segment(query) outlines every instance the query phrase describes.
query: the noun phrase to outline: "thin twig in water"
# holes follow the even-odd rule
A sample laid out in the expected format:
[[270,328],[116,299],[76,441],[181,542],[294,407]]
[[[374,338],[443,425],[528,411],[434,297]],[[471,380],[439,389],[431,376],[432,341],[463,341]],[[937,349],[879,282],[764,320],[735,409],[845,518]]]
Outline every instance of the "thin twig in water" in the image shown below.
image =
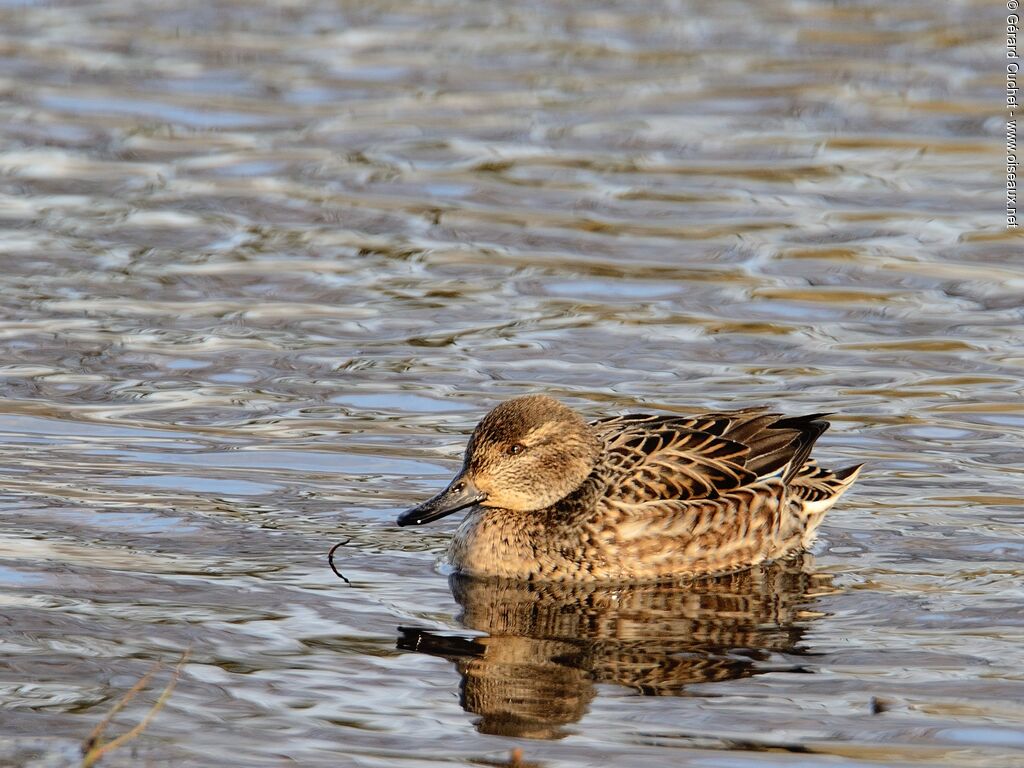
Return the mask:
[[159,661],[116,703],[114,707],[89,736],[83,746],[84,757],[81,768],[91,768],[106,754],[141,734],[167,702],[177,683],[184,665],[188,660],[191,649],[185,649],[167,685],[157,700],[139,723],[127,732],[103,745],[99,743],[103,733],[113,717],[136,695],[145,688],[152,676],[163,666]]
[[337,549],[348,544],[352,539],[347,539],[334,545],[330,550],[328,554],[328,561],[331,568],[335,575],[342,579],[347,585],[352,586],[352,582],[335,566],[334,559],[334,555]]
[[110,711],[96,726],[86,739],[82,746],[83,753],[88,754],[99,741],[108,725],[116,714],[142,690],[147,686],[150,679],[163,665],[160,661],[154,663],[148,672],[142,677],[118,700]]

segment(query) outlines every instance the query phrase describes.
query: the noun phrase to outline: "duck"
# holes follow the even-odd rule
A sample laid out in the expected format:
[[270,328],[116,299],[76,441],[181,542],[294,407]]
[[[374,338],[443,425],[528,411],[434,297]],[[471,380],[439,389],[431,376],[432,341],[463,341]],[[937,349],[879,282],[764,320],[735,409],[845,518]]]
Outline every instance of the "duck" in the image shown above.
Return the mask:
[[577,411],[549,396],[537,394],[506,400],[484,416],[470,436],[461,469],[442,492],[397,517],[398,526],[420,526],[462,511],[468,512],[451,540],[447,558],[456,572],[467,576],[539,581],[645,582],[721,575],[792,556],[812,544],[824,515],[859,476],[862,464],[835,471],[820,467],[810,455],[817,440],[829,425],[823,413],[789,417],[762,407],[697,415],[625,414],[588,422]]

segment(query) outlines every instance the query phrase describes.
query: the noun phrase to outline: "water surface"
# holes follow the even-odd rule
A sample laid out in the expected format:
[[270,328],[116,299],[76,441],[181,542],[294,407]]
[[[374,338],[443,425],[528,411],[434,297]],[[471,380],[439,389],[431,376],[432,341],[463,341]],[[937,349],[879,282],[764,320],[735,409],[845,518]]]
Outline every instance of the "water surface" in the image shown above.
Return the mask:
[[[517,746],[529,764],[647,766],[1024,766],[1024,589],[1022,241],[1003,230],[1000,3],[635,2],[631,3],[345,2],[176,4],[112,1],[0,5],[0,603],[0,762],[28,766],[75,764],[77,745],[156,660],[167,665],[111,725],[110,737],[140,721],[186,648],[192,650],[173,695],[142,736],[104,760],[106,766],[407,766],[503,764]],[[443,486],[481,413],[507,397],[542,390],[593,416],[648,409],[684,413],[769,403],[788,412],[836,411],[818,454],[835,467],[868,461],[864,476],[827,519],[813,553],[799,563],[703,586],[560,592],[453,585],[436,567],[453,525],[399,531],[394,515]],[[326,550],[347,539],[338,557],[349,586],[327,568]]]

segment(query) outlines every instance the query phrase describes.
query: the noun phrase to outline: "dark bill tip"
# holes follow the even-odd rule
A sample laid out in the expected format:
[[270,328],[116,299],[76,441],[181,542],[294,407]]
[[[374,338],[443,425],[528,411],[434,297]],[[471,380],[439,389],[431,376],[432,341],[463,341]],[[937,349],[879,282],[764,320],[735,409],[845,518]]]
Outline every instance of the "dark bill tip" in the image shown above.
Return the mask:
[[420,505],[401,514],[396,521],[399,526],[409,526],[426,524],[475,505],[486,499],[486,494],[480,492],[465,476],[460,475],[441,493]]

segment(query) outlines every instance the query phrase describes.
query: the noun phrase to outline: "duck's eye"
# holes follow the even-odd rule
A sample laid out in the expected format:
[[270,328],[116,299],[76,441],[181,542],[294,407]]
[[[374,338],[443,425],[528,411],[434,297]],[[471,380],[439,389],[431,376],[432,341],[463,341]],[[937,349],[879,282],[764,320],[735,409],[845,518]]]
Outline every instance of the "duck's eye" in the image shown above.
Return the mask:
[[517,443],[508,448],[508,453],[512,455],[517,455],[525,451],[525,446],[521,444]]

